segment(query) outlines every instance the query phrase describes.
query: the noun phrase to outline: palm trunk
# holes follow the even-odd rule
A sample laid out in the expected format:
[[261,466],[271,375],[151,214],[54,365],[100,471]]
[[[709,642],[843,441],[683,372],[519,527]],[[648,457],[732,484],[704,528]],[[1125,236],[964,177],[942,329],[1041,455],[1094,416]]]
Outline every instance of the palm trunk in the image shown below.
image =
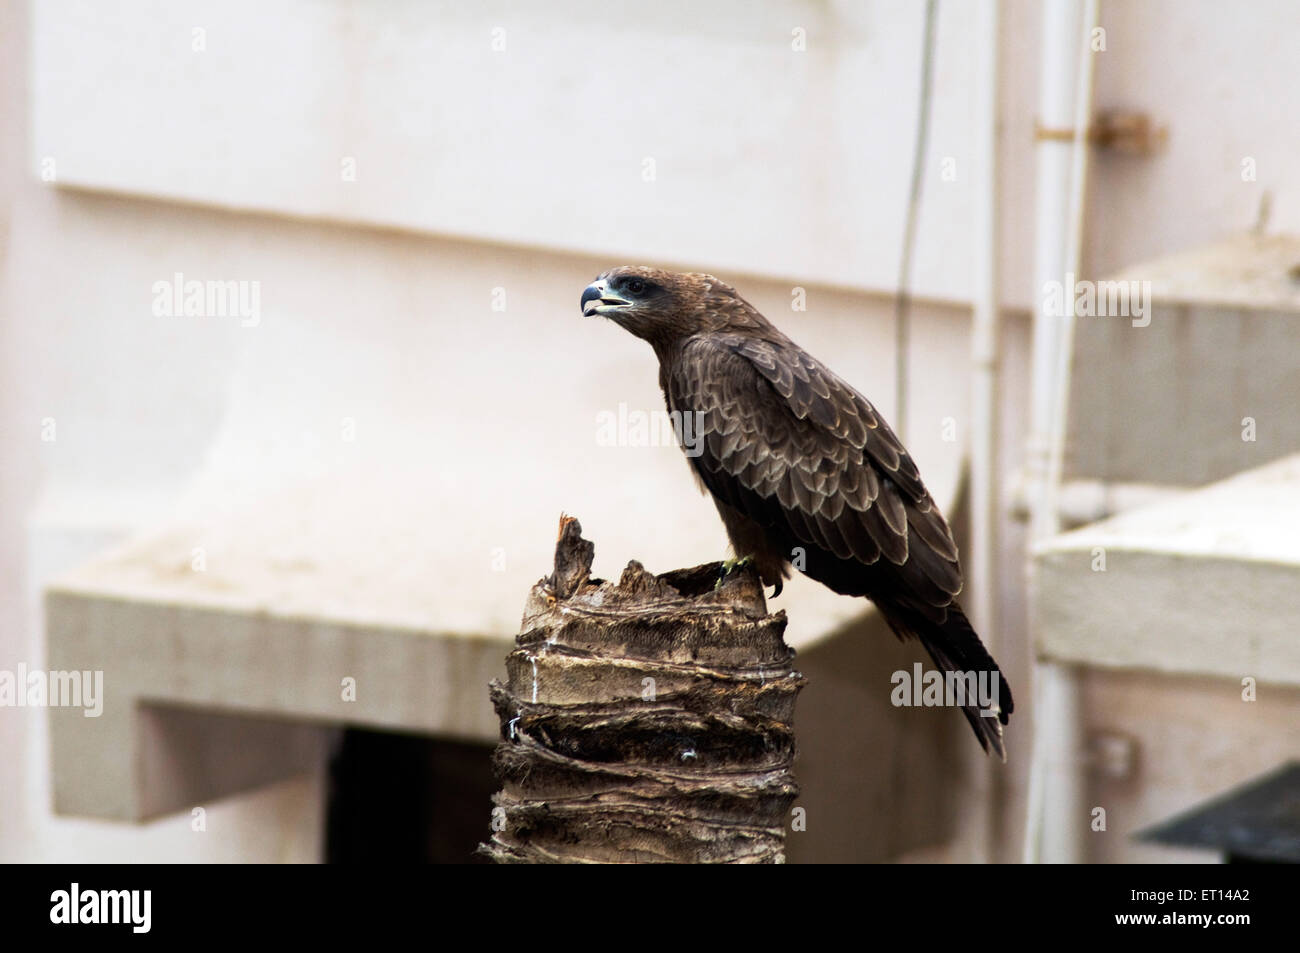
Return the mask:
[[791,771],[794,755],[793,708],[804,679],[792,667],[794,652],[783,643],[785,614],[768,615],[761,583],[751,570],[733,573],[715,590],[720,563],[655,576],[631,561],[617,584],[589,578],[594,550],[575,519],[562,518],[553,574],[532,588],[515,649],[507,658],[507,685],[494,680],[490,690],[503,730],[494,760],[503,788],[495,797],[491,839],[479,849],[498,862],[782,862],[785,831],[797,789]]

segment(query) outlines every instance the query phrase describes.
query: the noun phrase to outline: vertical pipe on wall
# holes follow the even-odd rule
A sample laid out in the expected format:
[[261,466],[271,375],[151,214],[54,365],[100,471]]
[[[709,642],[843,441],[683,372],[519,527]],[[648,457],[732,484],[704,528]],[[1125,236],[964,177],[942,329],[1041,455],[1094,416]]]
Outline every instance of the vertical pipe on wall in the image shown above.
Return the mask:
[[[1078,271],[1081,249],[1088,121],[1091,108],[1092,64],[1087,35],[1097,20],[1098,0],[1051,0],[1044,9],[1039,125],[1050,130],[1073,129],[1074,137],[1040,136],[1036,144],[1037,158],[1032,427],[1028,449],[1028,462],[1034,501],[1031,528],[1034,543],[1060,531],[1055,501],[1061,474],[1069,388],[1062,367],[1068,368],[1071,350],[1074,287],[1065,285]],[[1034,737],[1024,855],[1026,862],[1077,862],[1083,858],[1083,837],[1086,821],[1081,755],[1082,751],[1077,677],[1069,668],[1046,662],[1034,666]],[[1064,315],[1052,314],[1045,291],[1051,282],[1063,284]]]
[[[972,214],[973,238],[972,393],[970,474],[971,536],[969,599],[966,606],[993,657],[999,657],[996,575],[999,529],[999,318],[998,137],[999,131],[998,76],[1000,0],[981,0],[976,16],[975,47],[977,59],[975,81]],[[995,774],[993,764],[981,757],[975,769],[980,817],[972,820],[973,861],[996,860],[993,836],[996,824]]]

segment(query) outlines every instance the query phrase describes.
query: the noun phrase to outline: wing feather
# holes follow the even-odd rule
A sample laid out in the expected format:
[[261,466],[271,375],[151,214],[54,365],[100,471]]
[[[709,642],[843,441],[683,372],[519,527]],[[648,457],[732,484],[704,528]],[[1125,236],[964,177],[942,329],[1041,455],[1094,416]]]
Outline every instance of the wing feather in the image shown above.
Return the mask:
[[834,577],[844,587],[870,588],[870,582],[854,580],[850,565],[876,566],[883,556],[908,583],[913,593],[933,611],[949,605],[962,586],[952,532],[928,493],[908,452],[865,397],[783,336],[704,333],[689,339],[663,378],[670,411],[700,411],[701,454],[691,460],[707,488],[722,501],[760,523],[772,536],[793,545],[813,547],[835,558]]

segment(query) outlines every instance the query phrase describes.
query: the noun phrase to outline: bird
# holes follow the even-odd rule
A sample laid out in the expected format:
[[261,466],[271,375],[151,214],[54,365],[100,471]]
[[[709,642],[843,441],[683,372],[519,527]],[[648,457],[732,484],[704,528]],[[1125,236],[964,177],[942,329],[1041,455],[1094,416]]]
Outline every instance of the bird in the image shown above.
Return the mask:
[[606,318],[651,345],[659,364],[659,382],[670,414],[691,414],[698,431],[687,458],[703,490],[713,498],[737,560],[723,565],[750,564],[776,597],[794,567],[840,595],[870,599],[899,639],[917,639],[943,673],[982,674],[993,701],[982,709],[975,698],[963,698],[962,710],[983,749],[1006,759],[1002,732],[1015,705],[1007,681],[956,600],[963,587],[958,552],[950,527],[925,486],[911,455],[875,407],[859,392],[779,330],[731,286],[708,274],[674,272],[646,266],[621,266],[603,272],[580,295],[583,315]]

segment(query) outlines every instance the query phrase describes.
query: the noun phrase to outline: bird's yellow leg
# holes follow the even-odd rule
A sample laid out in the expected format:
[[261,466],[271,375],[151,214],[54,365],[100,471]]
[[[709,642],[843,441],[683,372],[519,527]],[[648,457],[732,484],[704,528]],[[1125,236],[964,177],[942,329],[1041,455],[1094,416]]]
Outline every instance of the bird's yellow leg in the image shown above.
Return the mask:
[[725,560],[721,563],[718,575],[718,579],[715,583],[715,591],[721,588],[724,582],[731,574],[752,564],[753,561],[751,556],[746,556],[742,558]]

